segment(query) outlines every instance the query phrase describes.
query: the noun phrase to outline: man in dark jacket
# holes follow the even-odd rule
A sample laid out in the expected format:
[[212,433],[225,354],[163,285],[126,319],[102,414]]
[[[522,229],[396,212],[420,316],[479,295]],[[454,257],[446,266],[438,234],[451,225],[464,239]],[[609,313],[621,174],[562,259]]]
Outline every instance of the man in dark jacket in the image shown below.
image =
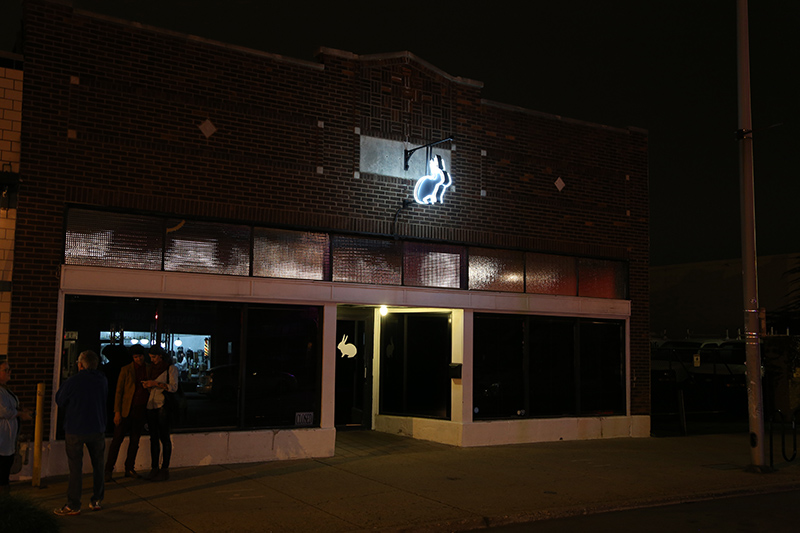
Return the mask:
[[67,497],[67,503],[62,507],[55,510],[56,515],[80,515],[81,509],[83,450],[84,444],[89,452],[93,471],[93,493],[90,503],[91,510],[99,510],[104,496],[104,468],[105,434],[107,411],[106,405],[108,390],[108,383],[104,374],[98,370],[99,359],[96,353],[89,350],[81,353],[77,361],[79,372],[63,383],[56,394],[56,402],[59,408],[64,410],[65,447],[69,468],[69,479]]

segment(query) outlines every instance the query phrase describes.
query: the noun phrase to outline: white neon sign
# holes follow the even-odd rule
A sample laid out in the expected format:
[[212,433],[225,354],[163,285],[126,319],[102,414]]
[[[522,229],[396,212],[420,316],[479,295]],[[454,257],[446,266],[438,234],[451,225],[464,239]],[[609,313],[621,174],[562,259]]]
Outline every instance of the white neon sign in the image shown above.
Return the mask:
[[443,203],[443,196],[447,188],[453,183],[449,173],[445,170],[445,166],[441,156],[436,155],[429,160],[430,175],[420,177],[415,186],[414,191],[414,198],[417,203],[432,205],[436,203]]

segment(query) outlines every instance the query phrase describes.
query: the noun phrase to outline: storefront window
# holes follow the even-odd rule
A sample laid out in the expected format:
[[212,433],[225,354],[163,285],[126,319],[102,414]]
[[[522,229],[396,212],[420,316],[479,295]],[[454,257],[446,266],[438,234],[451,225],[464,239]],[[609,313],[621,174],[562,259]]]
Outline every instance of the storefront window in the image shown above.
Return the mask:
[[480,320],[477,315],[474,321],[474,346],[473,357],[474,379],[474,419],[502,418],[522,416],[528,407],[525,392],[525,325],[524,318],[512,315],[480,315]]
[[392,313],[382,318],[381,329],[380,380],[380,414],[437,418],[446,419],[450,417],[450,387],[449,366],[452,358],[449,314],[431,313]]
[[300,427],[319,426],[319,415],[321,310],[312,306],[274,306],[270,305],[141,298],[123,298],[69,295],[65,299],[62,363],[62,381],[75,372],[75,361],[82,350],[91,349],[102,355],[103,363],[101,368],[109,380],[109,419],[113,421],[113,405],[117,379],[121,367],[131,362],[130,351],[134,346],[149,347],[157,343],[167,350],[179,370],[181,388],[186,399],[175,427],[177,431],[207,428]]
[[474,380],[473,399],[475,420],[515,418],[603,415],[625,414],[624,322],[618,321],[479,313],[474,318]]

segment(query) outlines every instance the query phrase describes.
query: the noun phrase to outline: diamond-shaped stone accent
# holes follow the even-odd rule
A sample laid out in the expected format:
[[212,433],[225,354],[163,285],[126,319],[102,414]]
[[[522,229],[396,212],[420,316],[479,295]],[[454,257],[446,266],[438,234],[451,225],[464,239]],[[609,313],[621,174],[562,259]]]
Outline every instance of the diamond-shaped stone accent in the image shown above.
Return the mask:
[[208,138],[215,133],[217,129],[210,120],[206,119],[203,123],[198,126],[202,133]]
[[554,183],[559,192],[563,190],[566,185],[564,181],[559,177]]

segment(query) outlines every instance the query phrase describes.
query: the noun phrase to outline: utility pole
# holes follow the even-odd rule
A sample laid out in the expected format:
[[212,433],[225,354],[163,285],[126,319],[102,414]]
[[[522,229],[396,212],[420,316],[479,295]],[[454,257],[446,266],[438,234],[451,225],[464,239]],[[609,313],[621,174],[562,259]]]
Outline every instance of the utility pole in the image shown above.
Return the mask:
[[737,31],[739,126],[738,132],[740,160],[742,263],[746,352],[746,373],[748,398],[750,442],[752,463],[750,469],[757,472],[767,472],[769,468],[766,463],[763,411],[763,402],[759,329],[759,316],[754,192],[752,130],[750,80],[748,5],[747,0],[737,0]]

